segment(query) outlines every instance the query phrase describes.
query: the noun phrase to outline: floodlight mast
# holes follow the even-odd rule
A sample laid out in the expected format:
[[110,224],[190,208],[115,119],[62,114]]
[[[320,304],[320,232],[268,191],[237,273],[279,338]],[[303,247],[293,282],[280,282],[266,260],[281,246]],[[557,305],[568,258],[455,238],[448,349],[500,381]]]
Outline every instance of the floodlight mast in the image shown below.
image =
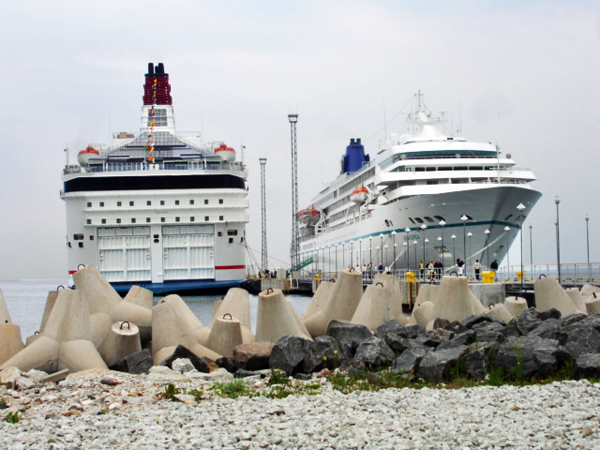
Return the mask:
[[288,118],[291,128],[291,167],[292,189],[292,223],[291,256],[291,264],[292,268],[297,268],[299,265],[299,243],[298,241],[299,235],[298,199],[298,189],[297,166],[297,150],[296,127],[298,119],[298,114],[289,114]]
[[261,257],[261,270],[264,270],[268,268],[267,234],[266,206],[266,178],[265,174],[266,164],[267,158],[258,158],[261,166],[261,216],[262,234]]

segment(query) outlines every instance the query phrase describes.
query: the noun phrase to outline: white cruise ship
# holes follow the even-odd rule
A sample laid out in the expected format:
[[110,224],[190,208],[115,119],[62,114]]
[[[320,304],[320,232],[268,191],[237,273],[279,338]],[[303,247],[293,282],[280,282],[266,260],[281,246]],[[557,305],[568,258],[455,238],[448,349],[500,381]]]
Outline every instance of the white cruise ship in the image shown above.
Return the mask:
[[351,265],[360,268],[369,264],[387,266],[396,271],[415,270],[422,259],[425,263],[439,259],[448,273],[460,258],[470,267],[478,260],[486,268],[495,260],[501,263],[527,216],[542,194],[529,186],[536,178],[530,170],[517,168],[510,154],[502,155],[496,146],[489,143],[471,142],[461,137],[449,135],[441,130],[445,120],[443,115],[435,116],[428,112],[420,93],[415,96],[415,105],[408,119],[412,134],[391,135],[371,159],[366,153],[360,139],[352,139],[342,159],[341,174],[312,199],[311,206],[299,212],[299,230],[298,255],[291,254],[296,267],[332,272]]
[[244,281],[246,273],[245,225],[248,221],[247,172],[243,162],[237,161],[234,149],[221,142],[203,143],[200,136],[184,137],[176,134],[169,78],[162,63],[155,66],[150,62],[145,79],[141,127],[138,136],[125,132],[115,134],[111,145],[107,147],[92,144],[78,154],[79,166],[66,164],[62,177],[64,186],[60,196],[66,203],[68,266],[70,275],[82,265],[96,265],[105,278],[119,291],[126,291],[133,285],[143,286],[158,294],[212,288],[225,288],[238,285]]

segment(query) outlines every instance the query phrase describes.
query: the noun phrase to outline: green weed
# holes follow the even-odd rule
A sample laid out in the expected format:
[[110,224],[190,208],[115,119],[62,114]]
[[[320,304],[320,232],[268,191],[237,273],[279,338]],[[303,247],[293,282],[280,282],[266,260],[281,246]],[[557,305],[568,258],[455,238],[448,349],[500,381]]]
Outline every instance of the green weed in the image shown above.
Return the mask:
[[6,420],[8,423],[15,424],[19,423],[20,419],[18,414],[18,410],[17,412],[9,412],[7,416]]

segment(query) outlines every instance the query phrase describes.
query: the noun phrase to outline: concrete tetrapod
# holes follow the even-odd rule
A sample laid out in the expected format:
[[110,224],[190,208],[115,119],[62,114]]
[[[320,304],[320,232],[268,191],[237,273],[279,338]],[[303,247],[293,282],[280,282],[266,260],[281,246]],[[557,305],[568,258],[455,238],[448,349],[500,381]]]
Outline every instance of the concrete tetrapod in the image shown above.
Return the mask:
[[20,328],[19,326],[12,323],[6,302],[2,291],[0,288],[0,365],[11,358],[19,352],[25,347],[22,340]]
[[600,296],[596,292],[592,292],[592,293],[585,301],[585,305],[587,314],[591,315],[592,314],[600,314]]
[[308,339],[312,338],[304,334],[299,327],[281,290],[268,288],[268,290],[259,293],[256,333],[256,342],[270,342],[275,343],[282,337],[288,335],[299,336]]
[[382,283],[386,289],[390,291],[390,305],[393,319],[398,321],[405,325],[408,319],[403,313],[402,308],[402,292],[400,286],[400,281],[398,277],[384,273],[384,274],[376,274],[373,280],[373,284]]
[[140,331],[141,340],[145,342],[151,339],[152,310],[135,304],[128,301],[124,301],[98,270],[95,266],[88,266],[74,273],[73,278],[77,290],[81,292],[82,298],[89,303],[91,319],[91,338],[98,349],[111,331],[113,323],[120,321],[126,321],[136,324]]
[[503,304],[496,305],[492,304],[484,310],[484,314],[494,318],[499,319],[507,323],[511,321],[514,317]]
[[594,293],[600,294],[600,287],[595,286],[591,284],[585,284],[581,289],[581,295],[582,295],[584,299],[586,299]]
[[305,320],[324,308],[326,304],[329,300],[331,296],[331,293],[335,285],[335,283],[331,281],[322,281],[319,285],[310,302],[301,318],[304,322]]
[[396,318],[392,310],[391,289],[386,289],[381,281],[367,287],[359,304],[350,322],[356,324],[360,324],[365,326],[374,332],[379,326],[386,322]]
[[466,277],[443,276],[441,281],[430,319],[430,322],[438,318],[445,319],[451,322],[456,321],[460,322],[472,315],[481,315],[485,309],[479,300],[471,291]]
[[244,343],[243,341],[240,321],[234,318],[230,314],[226,314],[221,318],[216,318],[212,325],[211,331],[206,346],[224,356],[228,356],[232,354],[235,347]]
[[439,285],[427,284],[420,284],[417,298],[413,306],[416,307],[425,302],[435,303],[439,288]]
[[586,309],[585,300],[578,288],[574,287],[575,288],[566,288],[565,292],[580,313],[581,312],[586,313]]
[[148,309],[152,309],[153,297],[153,292],[147,289],[137,286],[132,286],[125,297],[124,301],[132,303],[136,305],[141,306]]
[[111,366],[127,356],[142,350],[139,332],[139,328],[134,324],[125,321],[123,322],[118,322],[112,325],[111,331],[102,345],[100,349],[100,353],[107,366]]
[[331,320],[338,320],[347,322],[351,320],[362,297],[363,292],[362,273],[351,268],[341,270],[324,308],[323,308],[303,321],[312,338],[326,334],[327,326]]
[[430,301],[425,301],[415,308],[413,311],[410,323],[412,325],[419,325],[425,327],[429,324],[434,307],[434,303]]
[[[246,290],[238,288],[231,288],[220,302],[218,307],[213,314],[213,318],[210,325],[201,329],[197,335],[199,343],[211,348],[208,344],[209,336],[217,318],[223,318],[227,313],[240,322],[243,343],[247,343],[254,342],[254,336],[251,329],[249,294]],[[212,306],[214,311],[215,305]],[[212,349],[218,352],[216,349]]]
[[556,278],[552,277],[545,278],[536,280],[534,284],[536,307],[539,311],[545,311],[554,308],[560,311],[562,316],[565,317],[579,312]]
[[[40,334],[44,332],[45,326],[58,296],[58,287],[56,291],[49,291],[48,293],[44,310],[41,324],[39,330]],[[64,288],[65,287],[59,286],[59,288]]]
[[504,305],[513,318],[519,316],[524,310],[528,309],[527,301],[524,298],[515,296],[505,298]]
[[200,344],[198,340],[198,334],[202,327],[202,324],[181,298],[177,295],[169,295],[161,300],[152,310],[152,351],[154,364],[159,365],[161,362],[172,354],[178,345],[182,345],[199,357],[205,357],[214,361],[222,356]]
[[89,305],[81,296],[79,291],[71,290],[61,290],[58,296],[46,323],[45,332],[37,339],[3,364],[0,369],[13,366],[18,368],[22,371],[28,371],[32,369],[42,370],[48,373],[68,369],[72,372],[93,368],[106,369],[107,367],[90,338],[90,322]]

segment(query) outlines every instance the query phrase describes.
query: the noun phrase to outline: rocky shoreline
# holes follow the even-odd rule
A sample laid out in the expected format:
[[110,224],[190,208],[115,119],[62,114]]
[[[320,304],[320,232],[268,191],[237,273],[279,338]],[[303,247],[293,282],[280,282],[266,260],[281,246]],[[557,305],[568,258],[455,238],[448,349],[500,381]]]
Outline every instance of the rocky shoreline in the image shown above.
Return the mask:
[[[70,375],[59,383],[36,384],[24,389],[4,389],[2,395],[9,409],[19,412],[19,423],[0,422],[0,447],[15,449],[37,448],[50,449],[99,449],[112,448],[143,449],[167,448],[190,449],[271,449],[279,448],[336,449],[423,449],[574,448],[591,449],[600,446],[600,387],[585,380],[557,382],[545,385],[489,387],[485,386],[455,390],[434,388],[412,389],[386,389],[378,392],[358,391],[345,395],[335,390],[327,379],[313,377],[312,383],[319,383],[319,394],[270,399],[263,396],[229,399],[212,395],[210,387],[217,382],[231,381],[233,376],[221,368],[208,374],[193,370],[183,373],[164,367],[153,367],[148,375],[135,375],[105,370],[90,370]],[[165,383],[206,393],[198,403],[191,397],[175,401],[164,399]],[[267,380],[259,374],[242,380],[249,387],[258,391],[268,389]],[[309,382],[294,380],[298,384]]]

